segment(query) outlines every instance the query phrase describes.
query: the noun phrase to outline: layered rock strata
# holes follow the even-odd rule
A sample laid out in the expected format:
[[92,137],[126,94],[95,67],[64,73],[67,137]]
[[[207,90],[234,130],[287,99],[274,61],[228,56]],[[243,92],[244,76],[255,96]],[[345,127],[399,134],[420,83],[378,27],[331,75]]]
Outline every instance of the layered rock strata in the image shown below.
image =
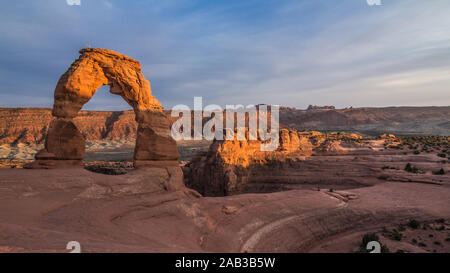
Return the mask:
[[[215,141],[207,152],[200,152],[183,168],[185,176],[185,184],[207,196],[222,196],[253,192],[270,192],[295,189],[313,189],[328,188],[342,190],[373,185],[387,181],[399,181],[403,182],[416,181],[421,183],[440,184],[450,176],[441,176],[432,174],[442,168],[446,170],[446,160],[442,160],[436,153],[418,154],[406,147],[401,148],[402,144],[400,140],[395,138],[364,138],[357,134],[334,133],[328,134],[312,131],[283,130],[279,134],[280,145],[276,151],[268,152],[261,151],[261,141]],[[420,173],[411,173],[404,170],[409,162],[420,169]]]
[[[36,154],[36,161],[28,168],[48,168],[64,166],[79,166],[85,155],[85,140],[73,121],[85,103],[91,99],[99,87],[109,84],[111,93],[119,95],[133,108],[137,125],[136,143],[134,158],[136,166],[156,165],[152,161],[176,162],[179,157],[176,145],[170,134],[170,121],[164,112],[161,105],[151,94],[150,84],[141,73],[141,67],[138,61],[110,50],[88,48],[80,50],[80,56],[60,78],[55,89],[54,102],[52,113],[54,118],[49,127],[45,142],[45,149]],[[169,166],[175,165],[168,162]]]

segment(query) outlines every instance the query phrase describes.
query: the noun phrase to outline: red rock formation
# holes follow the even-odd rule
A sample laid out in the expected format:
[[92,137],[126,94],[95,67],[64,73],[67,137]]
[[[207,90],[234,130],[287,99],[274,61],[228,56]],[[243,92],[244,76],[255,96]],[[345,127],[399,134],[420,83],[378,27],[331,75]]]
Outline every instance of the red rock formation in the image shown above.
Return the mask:
[[[345,156],[345,161],[352,161],[355,156],[372,154],[371,144],[360,143],[361,136],[354,134],[325,134],[318,132],[300,132],[283,129],[280,133],[280,146],[276,151],[268,152],[261,151],[261,141],[215,141],[207,152],[198,153],[184,168],[186,185],[207,196],[220,196],[246,192],[258,192],[277,191],[294,187],[303,184],[315,185],[325,183],[342,185],[347,186],[352,185],[363,185],[377,179],[369,165],[359,162],[340,162],[337,156]],[[316,162],[323,156],[330,158],[325,165]],[[350,163],[352,168],[344,167]]]
[[[315,112],[290,109],[286,108],[280,108],[280,127],[304,130],[304,129],[346,131],[350,130],[363,132],[376,135],[388,132],[398,134],[430,135],[431,134],[450,135],[450,107],[392,107],[388,108],[358,108]],[[0,144],[23,143],[31,144],[44,143],[47,130],[52,118],[51,109],[45,108],[0,108]],[[104,111],[80,111],[78,116],[74,118],[74,122],[81,132],[86,141],[103,140],[132,140],[136,138],[137,125],[133,111],[108,112]],[[172,123],[178,119],[168,116]],[[167,115],[170,111],[165,111]]]
[[[36,144],[40,144],[45,142],[46,134],[49,126],[53,118],[51,112],[51,108],[0,108],[0,144],[11,144],[15,143]],[[113,112],[105,111],[80,111],[78,116],[73,119],[73,122],[80,131],[86,141],[90,142],[98,140],[115,140],[132,141],[136,139],[136,133],[138,124],[135,120],[135,115],[133,111],[117,111]]]
[[136,110],[163,110],[160,104],[151,94],[150,84],[145,78],[141,72],[141,67],[139,62],[129,57],[110,50],[93,48],[79,50],[81,55],[71,66],[66,73],[62,75],[55,89],[55,101],[53,111],[53,115],[57,117],[70,118],[74,118],[81,109],[84,104],[88,102],[99,88],[104,85],[110,85],[110,92],[121,96]]
[[[73,121],[84,104],[88,102],[101,85],[110,85],[110,92],[121,96],[133,107],[138,128],[134,160],[144,161],[136,165],[143,166],[146,161],[176,161],[179,157],[176,145],[170,134],[170,122],[159,103],[151,94],[150,83],[142,76],[140,64],[135,60],[110,50],[89,48],[80,50],[81,55],[61,77],[55,89],[55,99],[52,114],[56,119],[52,121],[47,134],[45,149],[38,154],[37,162],[27,167],[37,168],[41,166],[40,161],[51,160],[80,160],[84,158],[84,140]],[[114,114],[105,123],[105,128],[102,132],[102,137],[107,137],[112,130],[111,124],[120,117]]]
[[[72,121],[60,119],[56,119],[51,122],[47,135],[45,144],[45,148],[40,155],[35,156],[39,160],[53,159],[68,160],[80,160],[84,159],[85,153],[85,143],[84,139],[79,131]],[[53,154],[53,158],[48,155]],[[41,156],[46,153],[45,157]]]
[[34,143],[43,143],[45,140],[45,136],[50,122],[52,118],[51,113],[51,109],[45,108],[0,108],[0,144],[8,144],[25,143],[29,144]]

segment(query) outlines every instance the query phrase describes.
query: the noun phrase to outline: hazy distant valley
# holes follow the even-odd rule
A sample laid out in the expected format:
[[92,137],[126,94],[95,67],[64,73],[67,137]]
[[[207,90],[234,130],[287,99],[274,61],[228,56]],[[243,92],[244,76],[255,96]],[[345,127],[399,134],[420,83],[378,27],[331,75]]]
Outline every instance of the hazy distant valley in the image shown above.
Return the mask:
[[[357,132],[361,134],[374,136],[386,133],[398,135],[433,135],[450,136],[450,107],[397,107],[375,108],[353,108],[337,110],[329,109],[300,110],[282,107],[280,111],[280,127],[298,130],[315,130],[325,132],[339,131],[350,132]],[[75,118],[75,122],[86,140],[86,161],[132,161],[137,125],[134,119],[134,112],[130,110],[117,112],[101,111],[82,111],[79,116]],[[0,108],[0,159],[7,160],[32,160],[35,153],[42,148],[48,126],[52,118],[50,108]],[[211,142],[205,141],[200,142],[188,141],[178,143],[181,156],[180,161],[189,161],[196,152],[206,150]]]

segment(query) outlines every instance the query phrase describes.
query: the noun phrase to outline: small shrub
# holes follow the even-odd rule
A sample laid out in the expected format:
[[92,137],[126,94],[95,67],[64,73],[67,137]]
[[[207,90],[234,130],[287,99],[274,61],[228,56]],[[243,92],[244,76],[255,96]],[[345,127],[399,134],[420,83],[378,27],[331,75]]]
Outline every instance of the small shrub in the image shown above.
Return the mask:
[[403,234],[398,231],[397,229],[392,229],[394,230],[390,231],[386,229],[383,235],[393,240],[399,241],[403,238]]
[[395,240],[399,241],[403,238],[403,234],[399,232],[395,229],[394,229],[392,233],[392,239]]
[[367,233],[365,234],[364,234],[362,239],[361,246],[365,248],[369,242],[374,241],[378,241],[379,243],[379,236],[375,233]]
[[414,244],[417,244],[418,243],[417,239],[413,238],[411,242]]
[[446,158],[446,154],[444,153],[441,153],[437,154],[439,157]]
[[442,245],[441,242],[437,241],[434,241],[434,244],[437,245]]
[[407,163],[404,169],[405,171],[413,173],[418,173],[419,171],[417,167],[413,166],[409,163]]
[[420,242],[418,245],[421,247],[427,247],[427,246],[424,242]]
[[414,219],[413,219],[408,222],[408,226],[413,229],[418,229],[420,226],[420,222]]
[[418,150],[414,150],[413,154],[414,153],[416,155],[420,154],[420,151]]
[[438,171],[433,171],[433,174],[436,175],[445,175],[445,172],[443,168],[442,168]]

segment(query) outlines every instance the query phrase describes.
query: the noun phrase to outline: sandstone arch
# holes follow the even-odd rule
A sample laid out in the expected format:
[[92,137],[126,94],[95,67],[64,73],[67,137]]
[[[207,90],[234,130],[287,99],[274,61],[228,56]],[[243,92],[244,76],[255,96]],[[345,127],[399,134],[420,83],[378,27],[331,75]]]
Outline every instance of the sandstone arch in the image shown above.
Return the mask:
[[137,136],[134,157],[135,166],[156,165],[167,164],[176,166],[179,155],[176,145],[170,134],[170,123],[161,105],[151,94],[150,84],[142,74],[139,62],[129,57],[110,50],[94,48],[80,49],[80,56],[60,78],[54,91],[54,104],[52,114],[55,118],[51,123],[48,130],[44,149],[37,153],[34,167],[50,168],[56,165],[80,166],[85,154],[85,141],[72,120],[102,85],[109,85],[111,93],[119,95],[134,109],[138,126]]

